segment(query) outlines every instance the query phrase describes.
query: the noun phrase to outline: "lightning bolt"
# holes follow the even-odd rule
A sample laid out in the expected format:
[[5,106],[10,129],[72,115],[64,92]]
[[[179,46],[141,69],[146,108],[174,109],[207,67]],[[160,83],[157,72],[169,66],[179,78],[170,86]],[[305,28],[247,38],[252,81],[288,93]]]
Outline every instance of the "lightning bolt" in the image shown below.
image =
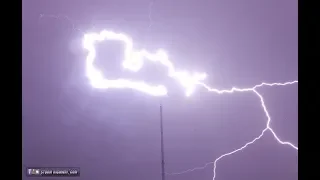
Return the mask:
[[[284,86],[298,83],[298,81],[294,81],[282,83],[262,83],[249,88],[234,88],[221,90],[209,87],[209,86],[202,82],[206,77],[205,73],[192,73],[185,71],[177,71],[169,59],[165,51],[161,49],[154,53],[150,53],[145,50],[136,50],[133,48],[133,44],[130,38],[124,34],[107,31],[103,31],[99,33],[92,33],[87,34],[78,28],[76,28],[71,18],[64,15],[50,15],[40,14],[39,18],[46,18],[44,17],[59,19],[65,19],[71,23],[73,30],[80,31],[84,36],[83,46],[89,51],[86,61],[87,75],[93,87],[106,89],[109,88],[128,88],[135,89],[150,95],[159,96],[163,96],[167,95],[167,88],[163,85],[152,86],[142,81],[136,82],[124,79],[110,80],[104,79],[102,74],[93,64],[96,52],[94,46],[95,42],[105,40],[123,41],[125,48],[125,58],[122,64],[125,69],[135,72],[139,71],[143,66],[145,60],[149,60],[149,62],[159,63],[167,68],[168,72],[168,76],[174,79],[185,88],[185,93],[188,97],[192,94],[196,86],[200,86],[204,88],[209,92],[221,94],[248,92],[252,92],[259,98],[261,106],[267,118],[266,127],[256,137],[239,148],[221,155],[213,161],[206,163],[202,166],[197,167],[180,172],[166,173],[168,175],[178,175],[204,169],[213,164],[213,180],[216,178],[216,174],[217,163],[225,157],[240,152],[261,138],[267,131],[271,132],[275,139],[279,144],[286,145],[298,151],[298,147],[290,142],[285,142],[281,140],[270,126],[271,118],[264,102],[263,96],[256,89],[266,86]],[[153,0],[149,5],[149,17],[150,23],[148,29],[152,26],[151,12],[151,8],[153,4]]]
[[191,73],[187,71],[177,71],[172,62],[168,59],[168,55],[164,50],[160,49],[155,52],[156,53],[151,53],[143,49],[141,50],[135,50],[132,42],[130,38],[124,34],[120,33],[116,33],[111,31],[104,30],[99,33],[91,33],[85,34],[83,42],[83,47],[89,51],[86,61],[86,73],[93,87],[102,89],[115,88],[127,88],[137,90],[153,96],[163,96],[167,95],[167,88],[163,85],[150,85],[145,82],[141,81],[134,81],[126,79],[116,79],[112,80],[104,78],[102,72],[97,69],[94,65],[94,61],[96,54],[95,46],[94,46],[96,42],[105,40],[118,41],[122,41],[125,47],[124,54],[124,60],[122,63],[122,67],[133,72],[137,72],[143,67],[145,59],[151,62],[158,63],[162,65],[167,68],[168,76],[174,79],[181,85],[185,88],[185,95],[190,96],[193,92],[196,85],[201,83],[206,77],[206,73],[196,73],[198,72]]
[[152,16],[150,15],[152,15],[151,11],[152,13],[152,9],[154,2],[154,0],[152,0],[149,2],[148,9],[148,16],[149,24],[147,30],[148,31],[150,27],[151,29],[151,27],[153,24]]
[[204,169],[208,166],[212,164],[213,164],[213,180],[215,180],[216,176],[216,170],[218,161],[227,156],[232,155],[243,150],[250,145],[255,143],[258,140],[264,135],[266,131],[270,131],[278,143],[283,145],[287,145],[294,149],[298,151],[298,147],[293,144],[289,142],[282,141],[276,134],[270,125],[271,121],[271,118],[268,111],[264,101],[263,97],[259,92],[258,94],[257,88],[264,86],[284,86],[294,84],[299,82],[297,81],[290,81],[292,82],[278,83],[262,83],[251,88],[245,88],[241,89],[237,88],[232,88],[228,90],[223,90],[213,89],[204,84],[201,85],[206,88],[208,91],[213,92],[220,94],[226,93],[243,92],[253,91],[259,98],[261,103],[261,106],[267,118],[267,120],[266,127],[261,131],[260,135],[259,135],[239,148],[221,155],[218,158],[211,162],[209,162],[202,166],[186,170],[181,172],[171,173],[166,173],[169,175],[178,175],[186,173]]
[[152,13],[152,8],[155,2],[154,1],[155,0],[152,0],[151,2],[150,0],[149,7],[148,11],[149,10],[148,12],[149,24],[147,31],[149,31],[151,27],[153,24],[153,20],[151,14],[152,14],[151,11]]
[[89,33],[84,35],[83,46],[88,52],[86,60],[86,74],[91,83],[94,88],[106,89],[111,88],[127,88],[137,90],[153,96],[163,96],[167,95],[167,88],[163,85],[151,85],[141,81],[135,81],[127,79],[115,79],[111,80],[104,77],[101,71],[100,71],[93,65],[96,54],[95,43],[104,40],[119,41],[123,42],[125,47],[124,54],[124,60],[122,63],[123,68],[137,73],[143,66],[145,61],[157,63],[167,68],[167,76],[175,80],[184,88],[186,96],[190,96],[194,91],[196,86],[200,86],[204,88],[209,92],[217,93],[219,94],[241,92],[253,92],[259,99],[263,110],[267,118],[266,126],[257,137],[243,145],[243,146],[230,152],[223,154],[213,161],[205,164],[204,166],[198,167],[184,171],[175,173],[166,173],[169,175],[175,175],[182,174],[206,168],[208,165],[213,164],[213,180],[216,178],[216,170],[218,161],[227,156],[232,155],[243,150],[250,145],[254,143],[258,140],[268,131],[270,131],[278,143],[283,145],[287,145],[298,151],[298,147],[289,142],[282,141],[276,134],[270,125],[271,119],[262,95],[256,90],[259,88],[265,86],[284,86],[298,83],[298,81],[294,81],[282,83],[262,83],[250,88],[236,88],[234,87],[230,89],[221,90],[210,87],[203,82],[206,77],[206,73],[199,73],[195,72],[193,73],[183,70],[177,70],[169,59],[167,54],[164,50],[160,49],[154,53],[151,53],[143,49],[139,50],[134,49],[132,40],[126,35],[121,33],[117,33],[110,31],[104,30],[99,33]]
[[152,8],[154,4],[154,0],[152,0],[149,2],[148,9],[148,16],[149,24],[145,33],[145,35],[144,39],[142,43],[142,44],[144,48],[144,45],[147,40],[148,35],[150,31],[152,24],[153,26],[152,12]]

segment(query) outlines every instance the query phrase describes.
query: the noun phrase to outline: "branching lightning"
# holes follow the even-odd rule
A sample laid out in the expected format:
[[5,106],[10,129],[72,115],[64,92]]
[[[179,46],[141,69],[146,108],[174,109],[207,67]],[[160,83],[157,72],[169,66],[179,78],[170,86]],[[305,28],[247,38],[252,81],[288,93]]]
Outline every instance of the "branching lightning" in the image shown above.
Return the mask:
[[94,88],[108,89],[109,88],[127,88],[137,90],[153,96],[166,96],[168,91],[164,85],[151,85],[141,81],[135,81],[127,79],[115,79],[111,80],[103,78],[103,73],[94,66],[94,61],[96,54],[95,43],[103,40],[120,41],[124,43],[125,50],[124,51],[124,60],[122,63],[123,68],[133,72],[138,72],[143,66],[146,60],[147,61],[167,67],[167,75],[174,80],[184,88],[186,96],[190,96],[194,91],[196,86],[200,86],[211,92],[221,94],[225,93],[246,92],[250,91],[259,97],[260,103],[267,118],[266,126],[258,136],[241,147],[232,151],[222,155],[213,161],[205,164],[204,166],[198,167],[181,172],[173,173],[166,173],[169,175],[176,175],[206,168],[208,165],[213,164],[213,180],[216,178],[216,174],[217,162],[224,157],[234,154],[243,150],[250,145],[254,143],[262,137],[266,131],[270,131],[278,143],[289,146],[298,151],[298,147],[289,142],[282,141],[276,134],[270,125],[271,119],[263,98],[261,94],[256,89],[263,86],[284,86],[298,83],[298,81],[294,81],[282,83],[262,83],[250,88],[234,88],[222,90],[215,89],[210,87],[203,82],[206,77],[206,73],[198,73],[196,72],[192,73],[182,70],[177,70],[169,59],[167,53],[163,50],[159,50],[154,53],[151,53],[143,49],[139,50],[134,49],[132,40],[124,34],[120,33],[116,33],[111,31],[104,30],[99,33],[93,33],[85,34],[83,42],[83,47],[89,51],[86,60],[86,74],[91,83]]
[[223,154],[213,161],[209,162],[202,166],[190,169],[180,172],[170,173],[166,173],[169,175],[178,175],[199,170],[201,170],[212,164],[213,164],[213,180],[215,180],[216,176],[216,174],[217,162],[223,158],[224,157],[234,154],[243,150],[250,145],[254,143],[262,137],[266,131],[270,131],[278,143],[282,144],[283,145],[287,145],[298,151],[298,147],[293,144],[289,142],[282,141],[276,134],[270,125],[271,121],[271,118],[268,111],[263,99],[262,95],[257,92],[256,88],[264,86],[284,86],[296,83],[298,83],[298,81],[291,81],[293,82],[279,83],[271,83],[273,84],[266,83],[262,83],[253,87],[254,88],[247,88],[243,89],[233,88],[230,90],[222,90],[212,89],[206,86],[205,86],[209,91],[219,93],[219,94],[226,93],[242,92],[251,91],[255,93],[259,98],[264,112],[267,118],[267,120],[266,127],[262,130],[261,134],[256,137],[252,140],[248,142],[241,147],[230,152]]
[[[167,75],[179,83],[185,90],[185,96],[191,96],[197,86],[203,87],[205,89],[209,92],[220,94],[226,94],[246,92],[252,92],[259,98],[260,104],[265,114],[267,119],[265,128],[261,132],[260,134],[237,149],[235,149],[220,156],[213,161],[207,163],[202,166],[192,168],[181,172],[165,173],[168,175],[178,175],[204,169],[213,164],[213,180],[216,180],[216,175],[217,163],[225,157],[235,154],[243,150],[261,138],[267,131],[271,132],[277,142],[282,145],[286,145],[298,151],[298,146],[291,143],[283,141],[278,137],[270,125],[271,119],[262,95],[256,89],[266,86],[285,86],[298,83],[298,81],[293,81],[281,83],[262,83],[249,88],[234,88],[221,90],[210,87],[203,82],[206,77],[205,73],[190,72],[176,69],[171,61],[170,61],[166,52],[160,49],[154,53],[151,53],[143,49],[141,50],[134,49],[133,43],[129,37],[124,34],[104,30],[99,33],[86,33],[75,27],[74,23],[68,16],[62,15],[50,15],[40,14],[40,18],[48,17],[57,19],[62,18],[70,22],[73,30],[79,31],[84,35],[83,44],[84,48],[88,50],[88,54],[86,58],[86,74],[93,87],[102,89],[115,88],[127,88],[137,90],[150,95],[157,96],[166,96],[168,92],[167,88],[163,85],[152,85],[142,81],[135,81],[127,79],[117,79],[111,80],[103,78],[103,73],[94,66],[94,62],[96,54],[95,45],[96,42],[100,42],[104,40],[119,41],[123,42],[125,48],[124,55],[124,61],[121,63],[124,69],[134,72],[138,72],[143,66],[146,61],[153,63],[157,63],[167,68]],[[150,23],[148,29],[152,26],[151,9],[154,2],[152,1],[149,5],[149,21]]]

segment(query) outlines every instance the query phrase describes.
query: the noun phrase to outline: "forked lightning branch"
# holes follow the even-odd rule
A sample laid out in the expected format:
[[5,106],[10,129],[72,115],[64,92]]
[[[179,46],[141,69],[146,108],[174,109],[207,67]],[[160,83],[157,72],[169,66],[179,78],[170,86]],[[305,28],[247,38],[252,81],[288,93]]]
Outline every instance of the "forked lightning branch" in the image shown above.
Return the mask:
[[267,86],[285,86],[299,83],[297,81],[270,83],[263,83],[247,88],[242,88],[220,89],[213,88],[203,82],[207,77],[206,73],[192,72],[185,70],[177,69],[169,59],[168,53],[161,49],[153,53],[149,52],[144,49],[135,49],[132,41],[130,37],[122,33],[117,33],[112,31],[104,30],[98,33],[89,33],[84,35],[83,42],[83,46],[88,52],[86,59],[86,74],[92,86],[92,87],[102,89],[118,88],[125,89],[131,89],[139,91],[152,96],[165,96],[168,94],[168,90],[166,86],[162,84],[152,85],[142,81],[135,81],[121,78],[117,79],[108,79],[108,77],[104,77],[103,73],[93,64],[96,57],[96,51],[95,47],[96,43],[103,41],[121,41],[124,45],[124,59],[121,63],[123,68],[132,72],[137,72],[142,68],[145,63],[154,63],[163,66],[167,69],[167,76],[173,79],[185,89],[183,93],[187,96],[190,96],[194,93],[197,86],[204,88],[209,92],[220,94],[231,93],[252,92],[258,99],[265,115],[265,119],[266,125],[256,137],[250,140],[242,146],[229,152],[224,153],[216,159],[201,166],[189,169],[181,172],[167,173],[169,175],[177,175],[203,169],[212,164],[213,166],[213,180],[215,180],[217,173],[217,163],[225,157],[229,156],[241,151],[261,138],[266,132],[271,132],[278,144],[285,145],[292,147],[292,149],[298,151],[298,147],[292,143],[283,141],[280,139],[270,125],[271,119],[262,95],[258,91],[258,89]]

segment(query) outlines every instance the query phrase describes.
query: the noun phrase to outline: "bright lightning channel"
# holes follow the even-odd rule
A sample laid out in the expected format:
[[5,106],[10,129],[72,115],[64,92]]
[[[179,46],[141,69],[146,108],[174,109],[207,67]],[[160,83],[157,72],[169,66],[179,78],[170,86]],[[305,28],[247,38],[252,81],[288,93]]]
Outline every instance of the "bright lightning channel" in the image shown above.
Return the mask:
[[201,83],[206,77],[206,73],[191,73],[187,71],[177,71],[174,66],[172,62],[168,59],[168,55],[164,50],[160,49],[154,53],[150,53],[144,49],[140,50],[134,50],[132,41],[129,37],[124,34],[120,33],[116,33],[111,31],[104,30],[99,33],[84,34],[83,47],[89,51],[86,61],[86,72],[89,79],[93,87],[102,89],[115,88],[127,88],[137,90],[153,96],[163,96],[167,95],[167,88],[163,85],[151,85],[146,83],[142,81],[136,81],[125,79],[114,79],[112,80],[104,78],[102,73],[94,65],[94,60],[96,56],[95,43],[98,41],[108,40],[115,41],[120,41],[124,43],[124,60],[122,63],[122,67],[133,72],[138,72],[142,68],[144,64],[144,60],[148,60],[152,62],[156,62],[166,67],[168,71],[168,76],[176,80],[181,85],[184,87],[186,96],[190,96],[193,92],[197,84]]
[[135,81],[127,79],[106,79],[101,72],[93,64],[96,56],[95,43],[104,40],[119,41],[123,42],[125,47],[124,54],[124,60],[122,63],[122,67],[133,72],[138,72],[143,66],[145,60],[163,65],[167,68],[168,76],[175,80],[184,88],[186,96],[190,96],[194,91],[196,86],[200,86],[211,92],[219,94],[241,92],[253,92],[259,97],[260,103],[267,118],[266,126],[257,137],[243,145],[243,146],[230,152],[223,154],[213,161],[205,164],[204,166],[198,167],[184,171],[175,173],[166,173],[169,175],[175,175],[182,174],[206,168],[208,165],[213,164],[213,180],[216,178],[216,170],[218,161],[227,156],[234,154],[243,150],[250,145],[254,143],[262,137],[266,131],[270,131],[278,143],[283,145],[287,145],[298,151],[298,147],[291,143],[282,141],[276,134],[270,125],[271,119],[262,95],[258,93],[257,88],[265,86],[284,86],[298,83],[298,81],[294,81],[282,83],[262,83],[250,88],[236,88],[234,87],[230,89],[220,90],[212,88],[207,85],[203,82],[206,77],[206,73],[196,73],[198,72],[191,73],[187,71],[178,71],[168,57],[167,53],[163,50],[159,50],[154,53],[151,53],[143,49],[139,50],[134,50],[132,40],[126,35],[121,33],[117,33],[110,31],[104,30],[99,33],[89,33],[84,35],[83,46],[89,51],[86,60],[86,74],[91,83],[94,88],[106,89],[111,88],[127,88],[137,90],[153,96],[164,96],[168,93],[167,88],[163,85],[151,85],[141,81]]
[[298,151],[298,147],[293,144],[289,142],[282,141],[276,134],[270,125],[271,121],[271,118],[268,111],[264,101],[263,96],[259,93],[257,92],[256,88],[264,86],[283,86],[290,85],[296,83],[298,83],[298,81],[291,81],[293,82],[279,83],[262,83],[253,87],[254,88],[245,88],[243,89],[233,88],[229,90],[222,90],[212,89],[207,86],[204,84],[202,84],[207,90],[211,92],[215,92],[219,94],[227,93],[242,92],[252,91],[253,92],[259,97],[263,110],[267,118],[267,121],[266,126],[259,135],[252,140],[248,142],[241,147],[230,152],[223,154],[213,161],[209,162],[202,166],[189,169],[181,172],[169,173],[166,174],[170,175],[180,175],[186,173],[204,169],[208,166],[212,164],[213,164],[213,180],[215,180],[216,176],[216,170],[218,161],[227,156],[234,154],[243,150],[250,145],[254,143],[262,137],[266,131],[270,131],[278,143],[282,144],[283,145],[287,145],[294,149]]

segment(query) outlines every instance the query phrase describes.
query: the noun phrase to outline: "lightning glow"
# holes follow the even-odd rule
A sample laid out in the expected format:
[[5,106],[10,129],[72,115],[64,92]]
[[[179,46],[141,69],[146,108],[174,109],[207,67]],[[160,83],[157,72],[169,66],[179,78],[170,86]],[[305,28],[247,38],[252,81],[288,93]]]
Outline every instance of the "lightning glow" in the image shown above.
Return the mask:
[[155,96],[162,96],[167,95],[167,88],[163,85],[151,85],[146,83],[142,81],[134,81],[126,79],[120,79],[110,80],[103,77],[103,73],[98,70],[94,65],[94,61],[96,54],[95,46],[94,46],[97,41],[109,40],[114,41],[120,41],[124,43],[124,60],[122,63],[122,67],[133,72],[137,72],[143,67],[145,59],[151,62],[158,63],[166,67],[168,72],[168,76],[172,78],[185,88],[185,95],[190,96],[193,92],[196,85],[201,83],[206,77],[206,73],[191,73],[187,71],[177,71],[174,66],[172,62],[168,59],[168,55],[165,51],[160,49],[154,53],[150,53],[144,49],[140,50],[135,50],[132,42],[130,38],[124,34],[120,33],[116,33],[111,31],[104,30],[99,33],[93,33],[84,35],[83,47],[89,51],[86,61],[86,70],[87,76],[91,82],[92,86],[96,88],[106,89],[111,88],[128,88],[136,90]]
[[182,174],[206,168],[208,165],[213,164],[213,180],[215,180],[216,176],[217,163],[223,158],[241,151],[261,138],[267,131],[271,132],[277,142],[283,145],[287,145],[298,151],[298,147],[291,143],[282,141],[276,134],[270,125],[271,119],[262,95],[258,93],[257,89],[264,86],[284,86],[298,83],[298,81],[294,81],[282,83],[262,83],[250,88],[234,88],[222,90],[211,88],[203,82],[206,77],[205,73],[191,72],[183,70],[177,70],[169,59],[167,53],[163,50],[159,50],[154,53],[151,53],[143,49],[141,50],[134,49],[132,40],[126,35],[121,33],[117,33],[110,31],[104,30],[99,33],[93,33],[85,34],[84,37],[83,44],[84,48],[88,50],[88,54],[86,60],[86,74],[91,83],[94,88],[108,89],[109,88],[127,88],[137,90],[153,96],[165,96],[168,92],[167,88],[163,85],[152,85],[142,81],[135,81],[127,79],[116,79],[110,80],[103,77],[103,73],[94,66],[94,61],[96,56],[95,43],[105,40],[118,41],[123,42],[125,48],[124,53],[124,59],[122,63],[123,68],[133,72],[138,72],[143,66],[146,61],[159,64],[167,68],[167,75],[174,80],[184,88],[184,92],[186,96],[191,96],[197,86],[203,87],[209,92],[221,94],[227,93],[246,92],[252,92],[259,98],[260,104],[267,118],[266,127],[262,130],[260,135],[256,136],[253,140],[249,141],[241,147],[220,156],[212,162],[209,162],[202,166],[175,173],[166,173],[169,175],[175,175]]

